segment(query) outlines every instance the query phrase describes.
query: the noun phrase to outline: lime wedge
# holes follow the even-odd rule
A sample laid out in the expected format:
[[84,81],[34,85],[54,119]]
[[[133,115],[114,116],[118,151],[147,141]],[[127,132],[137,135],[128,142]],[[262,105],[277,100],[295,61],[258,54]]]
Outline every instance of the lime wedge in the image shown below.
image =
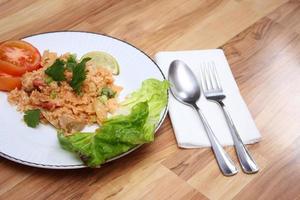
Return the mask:
[[90,63],[97,67],[104,67],[110,70],[111,70],[114,75],[118,75],[120,71],[119,69],[119,65],[116,59],[111,55],[105,52],[97,51],[91,51],[93,52],[89,52],[82,56],[81,59],[82,60],[83,58],[90,57],[91,59],[91,60],[87,62]]

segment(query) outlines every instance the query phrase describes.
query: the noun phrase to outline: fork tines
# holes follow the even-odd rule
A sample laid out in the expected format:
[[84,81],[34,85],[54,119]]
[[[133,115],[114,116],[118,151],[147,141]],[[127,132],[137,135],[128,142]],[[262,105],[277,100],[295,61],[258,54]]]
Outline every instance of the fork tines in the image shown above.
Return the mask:
[[220,92],[220,94],[223,90],[219,80],[219,78],[216,67],[215,63],[212,61],[209,61],[201,63],[201,83],[203,91],[206,93],[215,92],[213,93]]

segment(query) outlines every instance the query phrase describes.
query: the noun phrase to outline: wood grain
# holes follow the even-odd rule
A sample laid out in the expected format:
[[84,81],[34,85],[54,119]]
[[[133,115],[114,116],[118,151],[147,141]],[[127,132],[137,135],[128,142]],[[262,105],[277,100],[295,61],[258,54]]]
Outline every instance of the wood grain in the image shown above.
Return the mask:
[[[146,145],[125,157],[105,165],[99,169],[61,170],[47,170],[28,167],[0,158],[0,199],[148,199],[300,199],[300,106],[300,1],[293,0],[288,2],[284,0],[211,0],[203,1],[193,0],[183,1],[154,0],[90,1],[68,0],[38,1],[34,0],[22,1],[0,1],[0,40],[18,38],[41,32],[59,30],[79,30],[105,33],[127,41],[139,47],[152,56],[158,51],[212,48],[223,48],[241,92],[263,137],[260,143],[248,146],[261,169],[258,174],[246,175],[241,172],[233,177],[225,177],[221,175],[210,149],[178,149],[170,120],[168,116],[157,134],[154,142]],[[227,151],[237,162],[233,147],[228,147]]]

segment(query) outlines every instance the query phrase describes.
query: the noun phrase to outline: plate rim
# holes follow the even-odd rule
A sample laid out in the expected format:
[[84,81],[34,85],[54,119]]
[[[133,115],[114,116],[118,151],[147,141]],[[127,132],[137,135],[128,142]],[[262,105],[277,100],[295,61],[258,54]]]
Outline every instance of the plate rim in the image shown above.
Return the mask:
[[[50,31],[31,34],[21,38],[19,39],[21,40],[35,36],[42,35],[44,35],[54,33],[64,33],[68,32],[75,33],[84,33],[93,34],[98,36],[102,36],[116,40],[124,43],[134,48],[140,52],[148,58],[157,68],[161,74],[164,80],[167,80],[162,70],[154,60],[147,54],[142,50],[134,45],[122,39],[102,33],[94,32],[90,31],[70,30],[60,30],[56,31]],[[85,168],[89,167],[83,164],[65,165],[55,165],[38,163],[27,161],[17,158],[14,157],[0,151],[0,156],[17,163],[33,167],[49,169],[76,169]],[[155,129],[154,135],[157,131],[161,126],[165,119],[167,115],[169,103],[169,91],[167,91],[167,104],[165,107],[161,118]],[[123,153],[108,160],[104,163],[103,164],[107,163],[127,155],[134,151],[143,145],[144,144],[142,144],[133,148],[128,151]]]

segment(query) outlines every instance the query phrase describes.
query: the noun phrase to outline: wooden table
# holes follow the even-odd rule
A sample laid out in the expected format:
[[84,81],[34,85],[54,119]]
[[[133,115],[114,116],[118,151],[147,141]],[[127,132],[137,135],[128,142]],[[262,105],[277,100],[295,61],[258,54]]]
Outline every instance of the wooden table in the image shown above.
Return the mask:
[[[300,1],[270,0],[211,0],[207,1],[187,0],[168,1],[164,0],[90,1],[63,0],[41,1],[30,0],[24,1],[13,0],[9,1],[0,0],[0,40],[18,38],[35,33],[58,30],[77,30],[90,31],[108,34],[125,40],[142,49],[151,56],[162,50],[176,50],[216,48],[220,47],[224,49],[241,92],[263,137],[262,142],[248,147],[261,168],[260,173],[253,175],[239,174],[233,177],[223,177],[220,172],[210,148],[186,150],[177,147],[169,117],[165,121],[156,136],[155,142],[148,144],[131,154],[121,159],[105,165],[99,169],[61,170],[44,170],[20,165],[0,157],[0,199],[134,199],[284,199],[300,199],[300,51]],[[233,148],[226,148],[232,157],[236,158]]]

